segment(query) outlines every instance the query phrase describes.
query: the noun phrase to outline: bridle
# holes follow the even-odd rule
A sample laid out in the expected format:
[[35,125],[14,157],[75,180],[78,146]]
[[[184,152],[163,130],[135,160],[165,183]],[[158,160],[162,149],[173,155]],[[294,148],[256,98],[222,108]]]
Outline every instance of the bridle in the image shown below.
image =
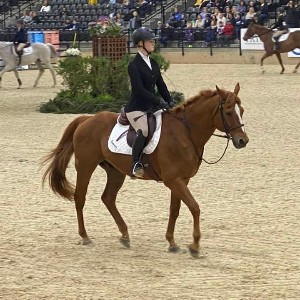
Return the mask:
[[195,144],[192,137],[191,130],[191,126],[188,122],[185,115],[185,111],[183,111],[183,119],[182,119],[178,117],[173,113],[169,110],[165,110],[165,111],[184,124],[187,129],[189,135],[189,139],[190,139],[197,154],[199,160],[198,164],[202,159],[205,163],[210,164],[215,164],[219,162],[224,156],[226,152],[229,145],[229,141],[233,139],[230,133],[236,129],[243,127],[245,125],[242,123],[240,124],[231,128],[230,129],[224,115],[224,111],[223,104],[226,102],[220,98],[218,105],[215,111],[213,119],[215,119],[215,118],[219,110],[220,112],[222,121],[225,132],[225,135],[214,134],[214,133],[211,135],[218,137],[227,139],[227,143],[223,153],[220,158],[213,162],[210,162],[203,158],[203,151],[204,149],[199,153]]

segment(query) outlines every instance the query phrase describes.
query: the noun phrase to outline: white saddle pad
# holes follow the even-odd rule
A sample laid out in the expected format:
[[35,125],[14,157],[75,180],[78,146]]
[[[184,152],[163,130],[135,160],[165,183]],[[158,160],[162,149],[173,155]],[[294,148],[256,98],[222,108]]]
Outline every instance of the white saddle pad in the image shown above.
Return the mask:
[[[124,126],[120,124],[117,122],[117,123],[114,127],[110,135],[108,142],[108,147],[110,151],[115,153],[131,155],[132,153],[132,149],[127,143],[127,131],[129,128],[129,124],[128,126]],[[158,144],[160,138],[162,122],[162,110],[160,110],[154,113],[154,114],[156,118],[156,128],[153,136],[151,140],[146,147],[145,147],[143,152],[146,154],[151,154],[156,148]]]
[[[32,46],[30,46],[23,49],[23,55],[21,56],[24,56],[32,54],[33,52]],[[15,56],[18,56],[14,47],[13,46],[13,51]]]
[[[290,34],[290,32],[287,33],[282,35],[281,35],[279,39],[279,42],[283,42],[283,41],[287,40]],[[274,38],[272,36],[272,41],[275,42]]]

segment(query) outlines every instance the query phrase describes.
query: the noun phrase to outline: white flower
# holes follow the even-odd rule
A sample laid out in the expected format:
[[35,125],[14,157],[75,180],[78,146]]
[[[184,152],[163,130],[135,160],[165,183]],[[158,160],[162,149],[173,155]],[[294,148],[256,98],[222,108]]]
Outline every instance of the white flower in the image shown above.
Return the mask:
[[66,50],[66,55],[69,56],[80,56],[81,54],[80,50],[77,48],[70,48]]

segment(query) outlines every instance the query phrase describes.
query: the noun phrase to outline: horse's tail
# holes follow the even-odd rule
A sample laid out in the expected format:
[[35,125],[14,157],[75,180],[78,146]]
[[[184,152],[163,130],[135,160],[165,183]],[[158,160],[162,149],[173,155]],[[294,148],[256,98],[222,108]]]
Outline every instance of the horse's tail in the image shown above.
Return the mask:
[[50,48],[51,52],[51,58],[54,58],[55,61],[53,62],[55,63],[57,62],[58,54],[55,48],[52,44],[48,43],[47,42],[47,46]]
[[43,176],[43,186],[48,176],[48,178],[50,187],[54,193],[58,195],[71,201],[73,200],[74,192],[74,186],[67,180],[66,175],[66,169],[72,156],[74,152],[73,143],[73,136],[75,131],[80,124],[91,116],[80,116],[71,122],[66,129],[59,143],[56,148],[51,151],[48,155],[44,157],[42,161],[42,165],[50,163],[48,167]]

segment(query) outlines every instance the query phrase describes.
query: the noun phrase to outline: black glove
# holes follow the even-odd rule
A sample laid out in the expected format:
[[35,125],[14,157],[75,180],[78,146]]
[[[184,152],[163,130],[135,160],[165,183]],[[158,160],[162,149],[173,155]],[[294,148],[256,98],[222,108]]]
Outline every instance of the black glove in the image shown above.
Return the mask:
[[173,100],[168,103],[168,104],[170,108],[173,108],[175,106],[175,102]]
[[166,101],[161,100],[159,105],[160,109],[169,109],[170,108],[168,103],[164,102]]

